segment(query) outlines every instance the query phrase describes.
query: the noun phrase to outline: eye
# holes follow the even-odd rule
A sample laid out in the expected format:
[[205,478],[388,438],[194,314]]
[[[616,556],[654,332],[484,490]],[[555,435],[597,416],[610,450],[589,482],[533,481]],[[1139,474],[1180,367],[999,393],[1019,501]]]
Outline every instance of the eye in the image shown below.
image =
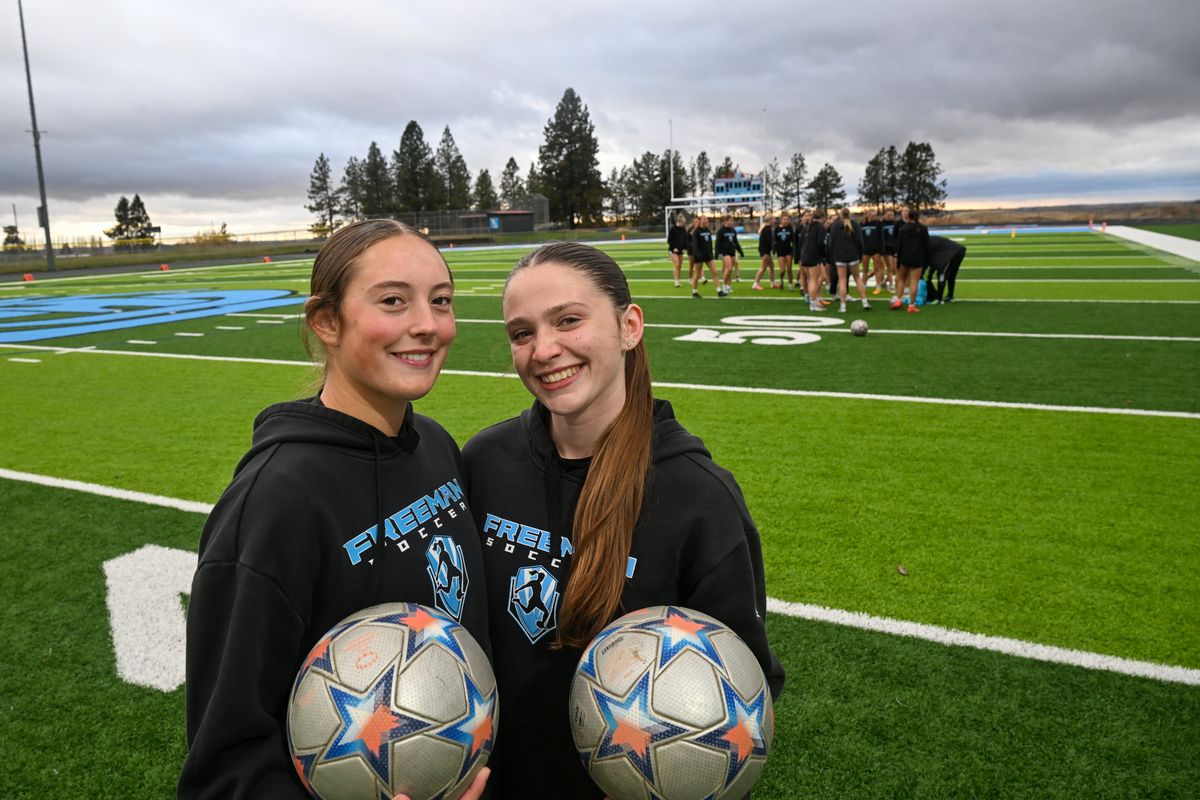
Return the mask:
[[576,315],[567,315],[559,319],[559,327],[572,327],[578,324],[582,321],[582,318]]
[[439,295],[433,299],[432,304],[437,307],[446,308],[451,308],[453,301],[453,296],[448,294],[446,295]]
[[380,304],[391,307],[397,307],[404,304],[404,298],[398,295],[387,295],[380,299]]
[[529,340],[532,334],[528,329],[517,329],[509,332],[510,341],[514,344],[522,344]]

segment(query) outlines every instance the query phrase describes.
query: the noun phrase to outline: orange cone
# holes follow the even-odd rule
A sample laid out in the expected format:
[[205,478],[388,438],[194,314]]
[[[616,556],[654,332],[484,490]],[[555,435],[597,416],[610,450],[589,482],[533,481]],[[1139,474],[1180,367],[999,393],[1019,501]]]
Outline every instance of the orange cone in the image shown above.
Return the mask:
[[23,280],[26,282],[31,282],[35,280],[33,273],[23,273]]
[[621,236],[621,241],[625,241],[626,240],[626,236],[627,235],[623,234]]
[[262,260],[264,264],[265,263],[271,263],[272,261],[271,257],[269,256],[263,256]]
[[169,271],[169,265],[165,263],[164,263],[160,265],[160,271]]

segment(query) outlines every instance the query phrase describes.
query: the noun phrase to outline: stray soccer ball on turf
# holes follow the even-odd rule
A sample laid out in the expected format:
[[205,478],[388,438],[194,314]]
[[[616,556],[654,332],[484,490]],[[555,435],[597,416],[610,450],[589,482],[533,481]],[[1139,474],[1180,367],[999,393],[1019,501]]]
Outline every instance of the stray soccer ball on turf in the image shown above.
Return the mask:
[[861,319],[856,319],[851,324],[850,329],[853,335],[859,337],[865,336],[869,329],[867,322]]

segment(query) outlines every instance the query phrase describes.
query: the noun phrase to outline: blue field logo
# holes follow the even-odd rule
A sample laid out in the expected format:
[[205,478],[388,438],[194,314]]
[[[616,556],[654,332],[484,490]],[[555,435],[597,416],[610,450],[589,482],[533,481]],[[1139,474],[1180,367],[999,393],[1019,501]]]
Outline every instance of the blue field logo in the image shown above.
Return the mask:
[[195,290],[50,297],[32,297],[0,300],[0,343],[20,343],[162,324],[303,303],[306,297],[287,290]]
[[536,642],[556,626],[556,613],[559,596],[556,577],[541,566],[528,566],[520,568],[510,582],[509,612],[532,643]]
[[460,620],[468,585],[468,578],[465,561],[462,550],[449,536],[439,535],[434,537],[426,551],[427,571],[431,581],[436,606],[450,615],[456,620]]

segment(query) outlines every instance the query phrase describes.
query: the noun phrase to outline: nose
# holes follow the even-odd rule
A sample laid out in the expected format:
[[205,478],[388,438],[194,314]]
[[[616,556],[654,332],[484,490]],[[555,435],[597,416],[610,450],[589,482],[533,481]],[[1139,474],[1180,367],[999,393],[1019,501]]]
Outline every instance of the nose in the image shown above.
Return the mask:
[[436,329],[434,310],[430,304],[426,303],[415,303],[411,305],[409,315],[410,335],[416,337],[432,335]]
[[531,356],[534,361],[541,362],[550,362],[561,353],[562,349],[552,329],[539,331],[535,334]]

